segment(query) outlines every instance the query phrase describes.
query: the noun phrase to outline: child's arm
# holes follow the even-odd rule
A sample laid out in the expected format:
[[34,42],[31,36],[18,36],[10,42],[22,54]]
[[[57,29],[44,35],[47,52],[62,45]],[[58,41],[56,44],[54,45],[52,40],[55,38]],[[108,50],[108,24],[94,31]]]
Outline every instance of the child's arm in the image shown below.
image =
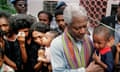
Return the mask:
[[39,61],[34,67],[34,68],[36,72],[40,69],[42,68],[42,66],[43,62]]
[[17,70],[17,66],[16,66],[15,62],[14,62],[11,60],[5,55],[4,58],[5,62],[15,70]]
[[118,64],[119,63],[119,59],[120,49],[120,44],[119,42],[116,46],[116,51],[117,49],[115,56],[115,64]]
[[49,63],[49,60],[45,57],[46,58],[41,58],[37,61],[43,61],[41,62]]
[[93,55],[93,60],[95,60],[95,62],[96,62],[105,69],[107,68],[107,65],[100,60],[100,56],[96,56],[98,55],[95,53]]

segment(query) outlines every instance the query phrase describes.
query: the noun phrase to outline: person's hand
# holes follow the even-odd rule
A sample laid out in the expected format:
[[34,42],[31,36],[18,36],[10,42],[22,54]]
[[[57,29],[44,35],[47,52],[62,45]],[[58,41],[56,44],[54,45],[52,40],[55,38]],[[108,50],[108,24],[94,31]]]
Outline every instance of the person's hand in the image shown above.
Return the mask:
[[99,63],[101,61],[100,56],[101,55],[98,56],[95,51],[92,57],[94,58],[92,59],[96,61],[95,62]]
[[23,32],[19,32],[17,36],[17,41],[18,39],[19,43],[25,43],[25,33]]
[[88,66],[86,69],[86,72],[104,72],[104,70],[100,65],[96,64],[95,65],[95,61],[92,61]]
[[117,52],[119,52],[120,54],[120,44],[119,42],[116,46]]
[[43,63],[44,59],[45,58],[40,57],[38,57],[38,62],[42,61]]
[[17,65],[14,63],[11,67],[15,70],[17,70]]

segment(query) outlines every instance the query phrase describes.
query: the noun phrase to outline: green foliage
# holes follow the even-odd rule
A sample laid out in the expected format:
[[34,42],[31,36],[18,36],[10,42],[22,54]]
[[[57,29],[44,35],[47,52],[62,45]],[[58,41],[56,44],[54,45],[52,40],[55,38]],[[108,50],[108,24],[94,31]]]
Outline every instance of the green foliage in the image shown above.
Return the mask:
[[10,4],[9,0],[0,0],[0,11],[3,10],[1,11],[5,11],[11,14],[15,14],[16,12],[13,6],[11,5],[13,4]]

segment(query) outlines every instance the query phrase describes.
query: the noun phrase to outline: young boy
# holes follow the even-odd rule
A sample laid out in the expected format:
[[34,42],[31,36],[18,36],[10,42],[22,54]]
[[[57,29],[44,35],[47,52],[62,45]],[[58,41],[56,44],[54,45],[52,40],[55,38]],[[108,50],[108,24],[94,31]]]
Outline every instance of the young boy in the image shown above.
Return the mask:
[[113,72],[113,64],[114,64],[111,48],[110,47],[114,44],[114,40],[112,31],[106,27],[105,27],[101,25],[99,26],[94,29],[93,36],[93,41],[94,47],[93,60],[95,60],[95,62],[104,68],[105,72]]
[[[44,38],[43,36],[41,45],[45,47],[44,48],[45,50],[42,49],[42,48],[38,50],[38,60],[39,62],[43,62],[43,65],[46,66],[47,66],[48,70],[48,72],[52,72],[52,70],[50,62],[50,56],[49,49],[51,48],[49,48],[52,40],[58,35],[58,33],[54,31],[48,31],[50,32],[46,32]],[[44,51],[44,56],[43,54]]]

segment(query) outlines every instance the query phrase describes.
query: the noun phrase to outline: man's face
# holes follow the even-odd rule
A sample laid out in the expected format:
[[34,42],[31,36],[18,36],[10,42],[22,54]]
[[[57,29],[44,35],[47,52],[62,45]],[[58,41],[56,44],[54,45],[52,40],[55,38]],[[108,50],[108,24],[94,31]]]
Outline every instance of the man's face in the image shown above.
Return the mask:
[[9,23],[7,19],[3,17],[4,18],[0,18],[0,29],[6,33],[10,32],[9,31]]
[[59,27],[63,32],[66,25],[64,20],[63,15],[57,15],[56,17],[56,21]]
[[87,29],[87,18],[85,17],[73,17],[72,20],[72,24],[68,26],[68,29],[70,33],[74,38],[78,39],[82,39],[86,33]]
[[48,25],[50,24],[50,22],[47,14],[43,13],[41,13],[38,18],[40,22]]
[[15,5],[14,5],[18,13],[22,13],[23,14],[27,12],[27,5],[26,1],[22,0],[18,1],[17,1]]

